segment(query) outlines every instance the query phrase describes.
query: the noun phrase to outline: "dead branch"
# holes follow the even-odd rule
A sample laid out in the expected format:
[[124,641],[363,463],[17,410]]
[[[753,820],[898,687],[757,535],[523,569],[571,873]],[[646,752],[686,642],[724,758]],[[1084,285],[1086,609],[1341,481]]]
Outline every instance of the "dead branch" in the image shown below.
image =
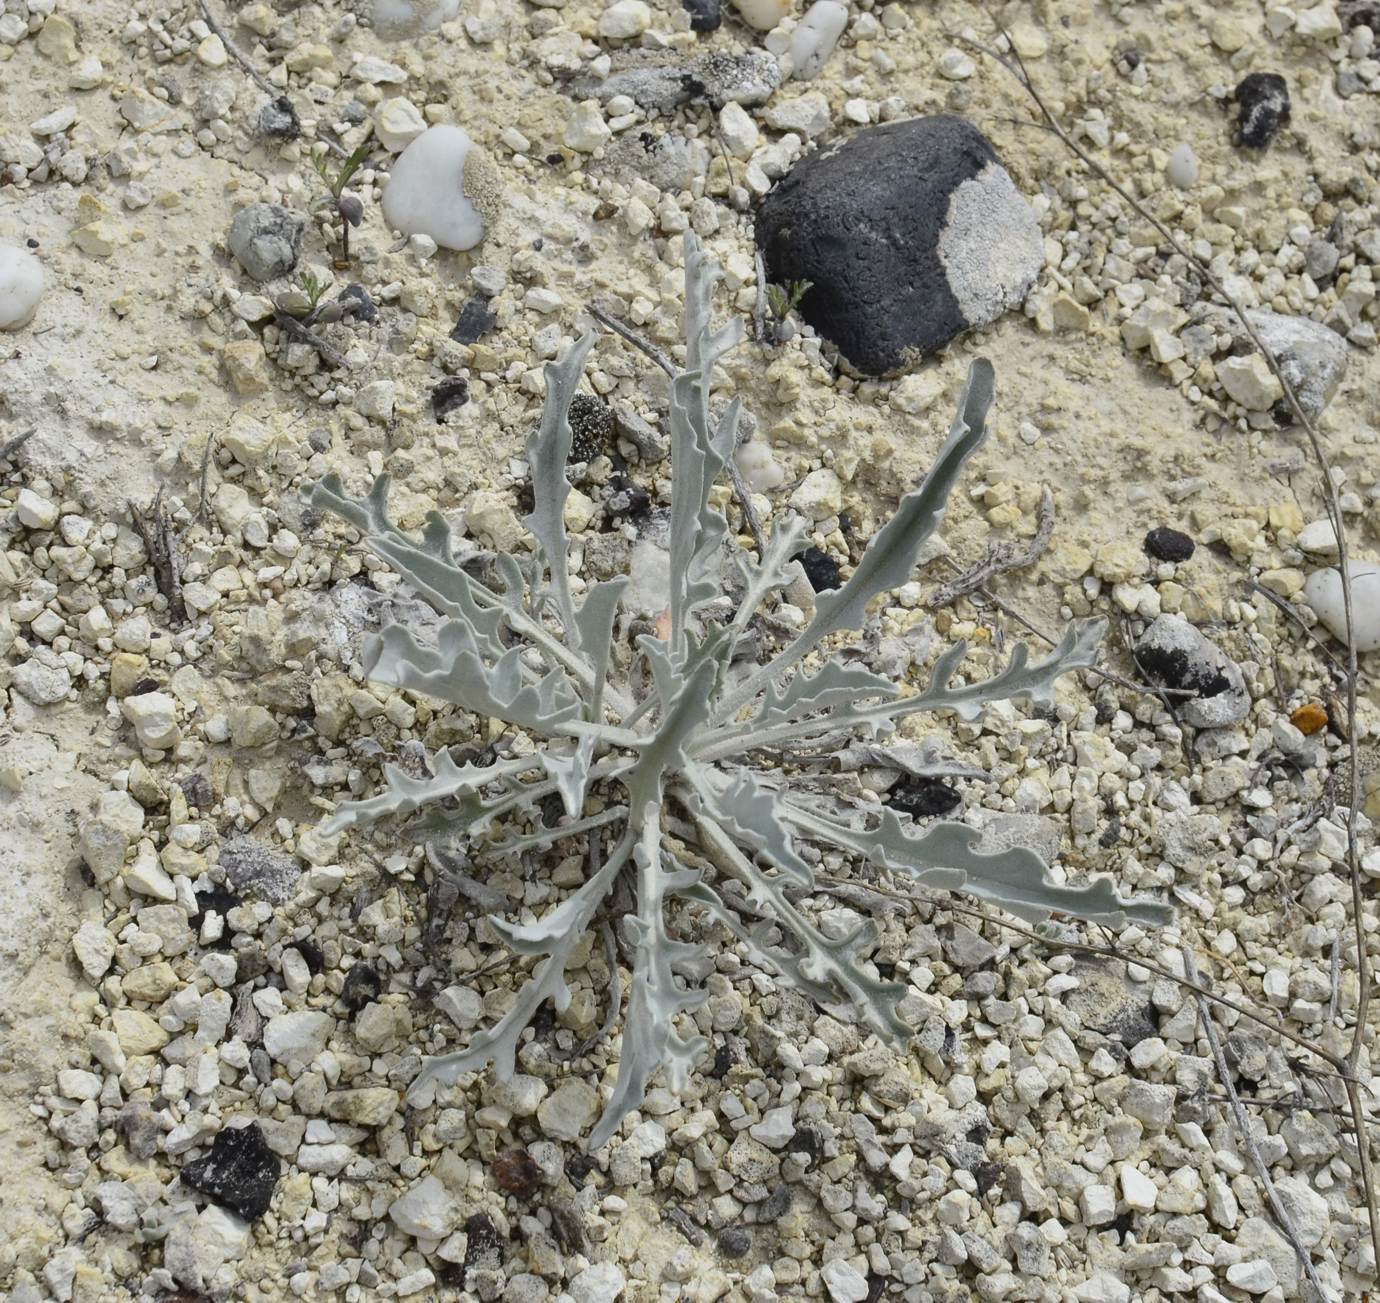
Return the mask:
[[985,586],[989,580],[1004,572],[1027,568],[1035,563],[1048,546],[1055,525],[1055,507],[1053,493],[1046,487],[1043,492],[1038,514],[1037,530],[1028,547],[1021,550],[1011,543],[989,544],[984,560],[941,586],[924,602],[927,609],[937,609],[949,604],[958,598]]
[[179,626],[187,622],[187,614],[182,595],[177,535],[162,502],[163,492],[161,487],[149,507],[141,508],[131,500],[128,505],[133,525],[140,536],[154,571],[157,587],[167,601],[170,621]]

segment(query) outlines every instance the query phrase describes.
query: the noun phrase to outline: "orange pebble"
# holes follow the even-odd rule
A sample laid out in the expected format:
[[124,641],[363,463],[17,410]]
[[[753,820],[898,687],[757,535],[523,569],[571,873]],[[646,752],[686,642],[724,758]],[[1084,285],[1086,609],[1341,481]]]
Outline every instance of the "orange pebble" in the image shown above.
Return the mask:
[[1291,716],[1291,723],[1306,735],[1311,735],[1323,729],[1328,724],[1328,716],[1324,707],[1317,703],[1309,703],[1296,710]]

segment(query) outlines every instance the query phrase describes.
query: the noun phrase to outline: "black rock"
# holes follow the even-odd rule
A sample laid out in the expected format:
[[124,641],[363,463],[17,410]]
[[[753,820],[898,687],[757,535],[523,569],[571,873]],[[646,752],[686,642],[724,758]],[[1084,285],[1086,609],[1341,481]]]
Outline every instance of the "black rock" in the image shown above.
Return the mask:
[[1250,73],[1235,87],[1234,98],[1238,106],[1236,130],[1236,143],[1249,148],[1265,149],[1282,125],[1289,123],[1291,112],[1290,97],[1285,79],[1279,73]]
[[318,944],[310,938],[304,938],[294,944],[311,974],[318,975],[323,971],[325,962],[323,954]]
[[814,1167],[823,1156],[824,1141],[819,1131],[809,1125],[797,1129],[786,1147],[785,1153],[803,1153],[806,1157],[809,1166]]
[[[224,918],[229,911],[242,903],[241,897],[232,892],[216,888],[207,888],[195,891],[195,898],[197,909],[190,919],[189,924],[193,931],[199,933],[207,914],[212,912]],[[228,949],[231,943],[230,929],[227,925],[222,931],[222,935],[212,948],[217,949]]]
[[721,1080],[726,1077],[731,1068],[739,1061],[733,1046],[726,1041],[716,1046],[714,1060],[707,1074],[714,1079]]
[[841,582],[839,563],[830,554],[816,547],[811,547],[799,554],[798,558],[813,591],[818,592],[839,587]]
[[251,837],[240,835],[223,842],[218,860],[232,886],[239,892],[255,895],[276,905],[292,898],[301,874],[301,868],[295,856],[274,849]]
[[722,20],[720,0],[681,0],[682,6],[690,16],[690,26],[693,31],[701,32],[712,31],[719,28]]
[[758,1207],[758,1222],[768,1223],[777,1221],[789,1211],[792,1203],[791,1187],[783,1182],[777,1185]]
[[752,1247],[752,1236],[748,1230],[738,1227],[726,1227],[718,1234],[717,1247],[722,1256],[729,1259],[737,1259],[746,1255]]
[[460,377],[449,377],[441,382],[432,390],[431,401],[435,422],[439,424],[444,424],[449,414],[467,403],[469,396],[467,379]]
[[295,109],[287,96],[282,96],[264,104],[259,113],[258,128],[260,134],[267,137],[274,137],[290,140],[298,138],[301,133],[301,124]]
[[225,1127],[215,1136],[210,1155],[184,1165],[180,1175],[182,1184],[203,1193],[218,1205],[231,1209],[247,1221],[254,1221],[268,1210],[274,1189],[281,1173],[281,1161],[269,1146],[259,1126],[253,1123],[241,1128]]
[[1169,527],[1158,527],[1148,532],[1144,540],[1144,549],[1153,558],[1164,561],[1177,563],[1187,561],[1193,556],[1196,545],[1189,535]]
[[349,283],[337,297],[337,301],[351,309],[356,317],[370,325],[378,320],[378,309],[365,288],[357,283]]
[[1339,16],[1347,31],[1362,25],[1369,27],[1373,34],[1380,35],[1380,4],[1373,0],[1340,0],[1338,7]]
[[592,394],[578,393],[572,397],[567,418],[573,435],[569,458],[570,462],[589,462],[602,453],[611,445],[615,431],[615,420],[612,410],[602,398]]
[[472,1270],[498,1270],[502,1263],[502,1240],[492,1219],[485,1213],[475,1213],[465,1222],[466,1246],[463,1269],[467,1279]]
[[473,296],[463,304],[457,323],[450,333],[451,340],[467,345],[475,343],[493,328],[497,320],[497,315],[491,308],[487,299],[482,296]]
[[951,787],[938,779],[912,776],[905,776],[896,782],[883,797],[884,803],[901,812],[916,818],[926,818],[945,814],[959,806],[962,801],[961,795]]
[[872,376],[893,373],[938,350],[967,329],[990,323],[1023,299],[1044,264],[1044,248],[1038,222],[984,135],[964,118],[940,115],[864,128],[840,144],[807,155],[778,182],[761,205],[756,220],[756,242],[763,254],[769,281],[786,289],[805,281],[812,285],[798,306],[804,319],[835,346],[855,370]]
[[382,983],[379,975],[373,967],[363,962],[356,962],[346,974],[341,993],[341,998],[351,1013],[357,1013],[378,996],[382,989]]

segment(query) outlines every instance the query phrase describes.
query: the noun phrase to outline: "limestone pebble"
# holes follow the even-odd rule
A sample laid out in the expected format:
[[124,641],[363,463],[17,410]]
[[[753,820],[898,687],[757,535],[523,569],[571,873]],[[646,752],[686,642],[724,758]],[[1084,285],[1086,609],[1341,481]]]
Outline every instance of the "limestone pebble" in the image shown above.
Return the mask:
[[428,128],[408,145],[394,166],[381,202],[385,218],[393,228],[407,235],[427,235],[445,248],[462,252],[477,246],[498,216],[500,189],[497,167],[461,127],[441,125]]
[[0,330],[12,331],[20,329],[32,320],[44,291],[44,277],[41,263],[30,251],[10,243],[0,243]]
[[[1356,651],[1361,652],[1380,650],[1380,565],[1359,561],[1351,563],[1352,609]],[[1346,641],[1346,621],[1342,582],[1338,568],[1330,567],[1312,573],[1305,585],[1305,597],[1325,627],[1342,642]]]
[[834,0],[816,0],[793,31],[791,43],[792,77],[801,80],[812,80],[817,76],[832,53],[847,24],[848,8]]
[[381,35],[390,39],[408,39],[437,29],[445,22],[456,17],[460,9],[460,0],[374,0],[371,16],[374,28]]

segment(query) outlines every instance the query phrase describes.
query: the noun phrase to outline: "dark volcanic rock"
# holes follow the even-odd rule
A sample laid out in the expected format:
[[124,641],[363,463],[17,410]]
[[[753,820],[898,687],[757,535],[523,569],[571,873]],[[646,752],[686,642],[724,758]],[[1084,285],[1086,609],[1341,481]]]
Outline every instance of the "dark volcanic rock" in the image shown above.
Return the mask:
[[475,343],[493,328],[497,320],[497,315],[491,308],[487,300],[480,296],[473,296],[463,304],[456,326],[452,329],[450,337],[457,342],[466,345]]
[[210,1155],[186,1164],[180,1173],[182,1184],[207,1195],[212,1201],[237,1213],[247,1221],[253,1221],[267,1212],[281,1169],[280,1159],[270,1148],[259,1126],[252,1123],[244,1128],[224,1128],[215,1136]]
[[432,391],[431,400],[435,423],[444,424],[450,413],[467,403],[469,398],[468,383],[464,377],[450,377],[440,382]]
[[722,20],[720,0],[681,0],[682,6],[690,16],[690,25],[692,30],[698,32],[712,31],[719,28]]
[[378,318],[378,309],[365,288],[357,283],[349,283],[337,297],[337,302],[345,306],[347,310],[366,323],[375,323]]
[[569,458],[570,462],[590,462],[611,446],[615,431],[615,418],[609,405],[597,395],[578,393],[572,397],[567,418],[573,435]]
[[906,776],[897,781],[883,798],[885,804],[914,818],[925,818],[946,814],[962,804],[962,796],[946,783],[934,778]]
[[1233,94],[1238,106],[1236,130],[1236,143],[1249,148],[1262,149],[1268,145],[1281,126],[1289,122],[1291,114],[1291,103],[1286,81],[1280,74],[1255,72],[1248,75],[1237,86]]
[[810,547],[797,556],[813,591],[817,592],[838,588],[841,584],[839,563],[832,555],[817,547]]
[[806,156],[770,191],[757,214],[756,237],[771,282],[783,286],[811,282],[798,308],[805,320],[834,345],[854,369],[867,375],[887,375],[937,351],[967,329],[990,323],[1024,298],[1044,263],[1043,242],[1035,216],[981,131],[960,117],[940,115],[864,128],[843,142]]
[[1158,527],[1148,532],[1144,540],[1145,551],[1152,557],[1159,560],[1177,563],[1187,561],[1194,555],[1195,543],[1189,535],[1169,527]]

